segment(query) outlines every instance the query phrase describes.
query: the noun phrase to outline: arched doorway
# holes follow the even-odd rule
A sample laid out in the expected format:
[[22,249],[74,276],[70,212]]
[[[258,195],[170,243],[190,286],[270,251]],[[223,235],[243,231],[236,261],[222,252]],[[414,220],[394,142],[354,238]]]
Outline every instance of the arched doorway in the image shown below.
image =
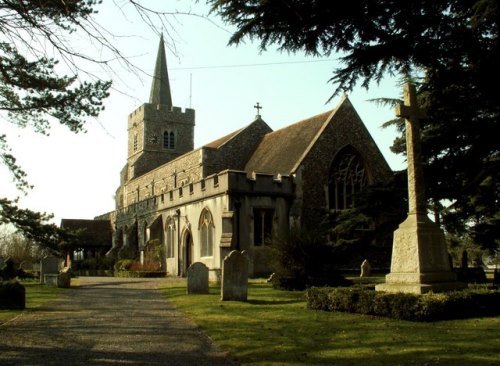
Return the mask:
[[181,252],[181,276],[185,277],[187,273],[187,269],[192,263],[193,256],[192,249],[193,244],[191,232],[188,230],[186,230],[183,235],[182,245]]

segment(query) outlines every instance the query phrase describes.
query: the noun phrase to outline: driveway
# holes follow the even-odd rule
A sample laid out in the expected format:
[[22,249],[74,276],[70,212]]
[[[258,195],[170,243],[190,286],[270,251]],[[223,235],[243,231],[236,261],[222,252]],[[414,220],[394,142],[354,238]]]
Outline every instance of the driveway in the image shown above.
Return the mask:
[[169,281],[178,281],[178,279],[139,279],[96,277],[79,277],[79,286],[69,289],[66,295],[35,310],[26,312],[22,315],[0,326],[0,365],[24,366],[71,365],[99,366],[120,365],[237,365],[226,353],[217,348],[205,334],[199,330],[195,324],[185,317],[157,290]]

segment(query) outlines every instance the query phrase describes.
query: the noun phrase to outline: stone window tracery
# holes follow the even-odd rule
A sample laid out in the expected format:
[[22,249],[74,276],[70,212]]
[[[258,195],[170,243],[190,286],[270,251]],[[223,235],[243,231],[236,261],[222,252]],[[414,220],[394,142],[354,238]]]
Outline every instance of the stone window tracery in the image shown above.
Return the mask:
[[199,223],[200,237],[200,257],[208,257],[213,256],[213,246],[214,238],[213,240],[214,232],[214,224],[213,220],[212,215],[208,209],[204,209],[201,214]]
[[353,197],[355,193],[362,191],[368,182],[366,170],[359,154],[353,147],[346,147],[338,153],[333,162],[330,170],[329,185],[329,209],[341,210],[354,207]]
[[172,258],[174,257],[175,235],[175,222],[171,217],[167,219],[166,226],[166,257],[168,258]]

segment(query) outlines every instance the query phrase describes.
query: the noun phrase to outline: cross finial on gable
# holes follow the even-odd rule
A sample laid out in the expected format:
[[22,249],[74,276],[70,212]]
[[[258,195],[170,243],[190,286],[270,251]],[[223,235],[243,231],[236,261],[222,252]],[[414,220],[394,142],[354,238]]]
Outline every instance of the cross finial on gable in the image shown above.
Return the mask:
[[261,107],[258,101],[254,107],[257,111],[257,115],[255,116],[260,117],[260,109],[262,109],[262,105]]

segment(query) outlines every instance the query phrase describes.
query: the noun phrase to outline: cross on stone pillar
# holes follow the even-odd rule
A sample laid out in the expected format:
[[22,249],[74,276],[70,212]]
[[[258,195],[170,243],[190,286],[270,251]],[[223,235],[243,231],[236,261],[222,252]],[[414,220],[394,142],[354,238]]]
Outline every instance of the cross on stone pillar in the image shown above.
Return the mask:
[[396,116],[405,118],[407,159],[408,167],[407,171],[408,181],[409,214],[426,214],[426,201],[421,150],[420,129],[420,119],[425,117],[425,113],[418,107],[415,86],[407,82],[404,86],[404,104],[397,104],[395,112]]
[[425,114],[418,108],[415,87],[408,83],[404,87],[404,104],[399,104],[396,108],[396,115],[406,119],[407,158],[408,164],[408,187],[409,209],[408,216],[404,222],[400,224],[394,234],[391,263],[391,272],[386,275],[385,283],[376,286],[376,291],[416,293],[420,294],[432,291],[443,291],[459,289],[465,286],[456,281],[456,275],[452,270],[447,251],[443,231],[427,217],[421,150],[419,121]]
[[258,101],[254,107],[257,111],[257,115],[255,116],[260,117],[260,109],[262,109],[262,105],[261,107]]

